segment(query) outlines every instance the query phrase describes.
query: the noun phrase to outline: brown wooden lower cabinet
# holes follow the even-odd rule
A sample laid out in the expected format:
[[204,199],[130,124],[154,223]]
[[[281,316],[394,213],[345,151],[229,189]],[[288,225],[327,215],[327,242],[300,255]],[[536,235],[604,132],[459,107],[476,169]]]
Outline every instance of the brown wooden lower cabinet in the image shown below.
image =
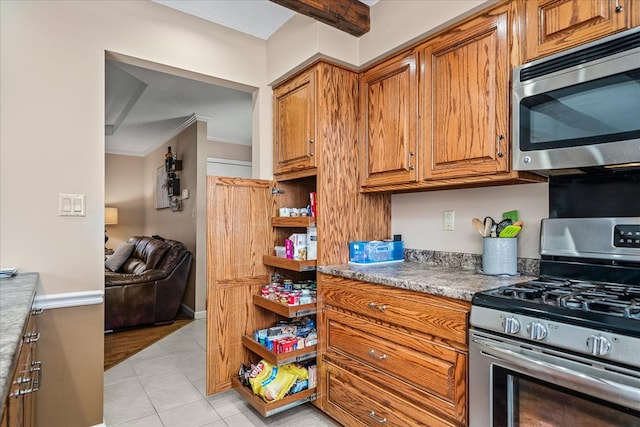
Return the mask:
[[36,321],[34,315],[41,313],[36,309],[30,316],[24,329],[23,338],[20,344],[16,368],[12,375],[9,392],[0,423],[0,427],[31,427],[35,425],[35,393],[39,390],[41,375],[41,362],[36,359],[36,344],[39,339],[39,334],[36,330]]
[[318,276],[319,303],[318,322],[320,328],[319,345],[319,368],[321,381],[318,386],[319,404],[322,410],[344,425],[351,426],[361,425],[436,426],[465,426],[468,420],[467,387],[468,346],[466,332],[470,306],[468,302],[322,274]]

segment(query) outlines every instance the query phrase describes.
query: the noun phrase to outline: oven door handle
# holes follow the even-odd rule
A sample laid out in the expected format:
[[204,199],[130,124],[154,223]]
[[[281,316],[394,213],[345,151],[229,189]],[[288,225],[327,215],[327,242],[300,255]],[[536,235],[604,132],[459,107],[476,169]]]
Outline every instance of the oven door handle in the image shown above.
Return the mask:
[[630,386],[603,378],[599,378],[567,367],[561,366],[545,361],[532,358],[512,350],[502,345],[473,337],[473,342],[477,344],[482,352],[499,359],[507,361],[517,366],[518,370],[531,376],[555,384],[560,380],[568,387],[585,393],[609,402],[615,403],[625,407],[640,410],[640,381],[638,387]]

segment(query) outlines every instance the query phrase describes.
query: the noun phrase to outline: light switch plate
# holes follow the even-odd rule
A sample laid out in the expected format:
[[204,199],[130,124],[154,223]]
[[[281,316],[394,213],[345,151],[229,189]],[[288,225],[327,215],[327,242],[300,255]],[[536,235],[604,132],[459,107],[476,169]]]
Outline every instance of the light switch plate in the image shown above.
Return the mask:
[[59,193],[59,216],[86,216],[86,209],[85,205],[86,195],[82,194],[75,194]]
[[452,210],[446,210],[448,211],[443,211],[443,230],[446,231],[454,231],[455,229],[455,212]]

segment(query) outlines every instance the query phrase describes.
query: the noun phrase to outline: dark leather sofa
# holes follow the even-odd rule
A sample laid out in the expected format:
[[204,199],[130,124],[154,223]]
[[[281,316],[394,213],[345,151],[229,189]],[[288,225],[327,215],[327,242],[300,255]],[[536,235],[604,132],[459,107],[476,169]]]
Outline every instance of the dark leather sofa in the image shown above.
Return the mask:
[[155,236],[133,236],[126,242],[134,246],[131,254],[115,272],[105,268],[105,331],[144,325],[172,323],[178,312],[185,291],[193,254],[180,242]]

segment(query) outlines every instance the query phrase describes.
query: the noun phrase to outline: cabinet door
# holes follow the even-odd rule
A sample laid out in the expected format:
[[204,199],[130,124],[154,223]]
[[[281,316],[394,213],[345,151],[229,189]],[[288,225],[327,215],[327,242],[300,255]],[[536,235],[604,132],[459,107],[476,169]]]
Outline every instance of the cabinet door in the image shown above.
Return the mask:
[[207,186],[207,373],[207,395],[231,388],[231,378],[237,375],[240,365],[247,362],[251,356],[242,343],[242,337],[273,323],[276,317],[265,310],[256,310],[253,305],[253,295],[259,293],[259,288],[270,281],[269,268],[262,263],[263,255],[273,252],[273,239],[270,224],[275,208],[271,192],[271,181],[233,178],[208,177]]
[[547,55],[591,41],[630,27],[632,15],[631,0],[528,0],[524,2],[525,22],[523,27],[525,34],[525,61]]
[[403,183],[416,181],[417,102],[417,53],[411,53],[406,55],[395,57],[369,70],[362,75],[360,85],[361,107],[361,138],[362,142],[360,154],[361,158],[362,184],[368,186]]
[[422,58],[424,62],[424,84],[421,88],[423,110],[422,131],[424,147],[422,167],[423,178],[428,180],[492,174],[509,171],[509,150],[507,138],[509,96],[508,12],[502,8],[480,16],[453,29],[427,43],[422,51]]
[[316,135],[316,84],[315,67],[280,86],[274,92],[274,174],[297,171],[316,167],[315,155]]

